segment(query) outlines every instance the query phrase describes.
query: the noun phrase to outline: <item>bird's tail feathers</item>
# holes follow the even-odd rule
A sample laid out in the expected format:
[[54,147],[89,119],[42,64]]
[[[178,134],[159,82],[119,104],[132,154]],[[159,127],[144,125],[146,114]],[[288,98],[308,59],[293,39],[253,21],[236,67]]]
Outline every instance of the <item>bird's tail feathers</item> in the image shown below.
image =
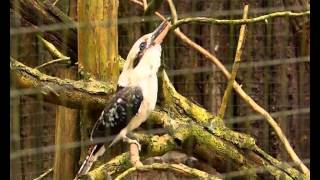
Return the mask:
[[96,145],[91,148],[90,147],[89,153],[86,157],[79,170],[77,173],[76,177],[73,179],[75,180],[79,177],[84,175],[88,173],[91,167],[96,160],[97,162],[98,157],[100,157],[105,152],[105,148],[104,145]]
[[99,118],[95,123],[91,131],[90,136],[90,140],[93,141],[93,134],[98,124],[102,121],[103,121],[103,116],[104,112],[103,110]]

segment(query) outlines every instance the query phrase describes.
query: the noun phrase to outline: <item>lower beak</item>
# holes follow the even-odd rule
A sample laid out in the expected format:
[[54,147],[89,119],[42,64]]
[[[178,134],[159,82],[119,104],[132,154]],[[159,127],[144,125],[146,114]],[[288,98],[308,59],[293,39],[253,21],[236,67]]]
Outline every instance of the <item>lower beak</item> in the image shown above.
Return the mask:
[[151,43],[160,44],[161,44],[162,41],[165,37],[169,30],[171,25],[169,21],[166,20],[162,22],[157,29],[153,32],[152,39],[153,42]]

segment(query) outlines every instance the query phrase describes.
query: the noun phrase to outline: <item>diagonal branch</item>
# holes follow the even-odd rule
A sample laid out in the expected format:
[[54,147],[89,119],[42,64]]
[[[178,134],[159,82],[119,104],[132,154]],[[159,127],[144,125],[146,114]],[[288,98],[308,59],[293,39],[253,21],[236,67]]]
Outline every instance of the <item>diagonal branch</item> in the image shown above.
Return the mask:
[[38,34],[37,36],[38,38],[45,46],[52,55],[58,58],[69,58],[70,60],[70,57],[68,57],[61,53],[53,44],[46,40]]
[[[222,120],[227,106],[227,103],[232,91],[232,86],[236,78],[237,72],[239,68],[241,59],[242,51],[246,33],[246,24],[242,24],[244,25],[241,25],[238,42],[234,63],[232,69],[231,76],[228,81],[227,87],[224,93],[220,108],[218,114],[218,115]],[[243,17],[243,19],[246,19],[248,15],[248,12],[249,6],[247,3],[244,8]]]
[[52,171],[53,173],[53,168],[51,168],[49,169],[45,172],[36,178],[32,180],[40,180],[44,178],[50,174]]

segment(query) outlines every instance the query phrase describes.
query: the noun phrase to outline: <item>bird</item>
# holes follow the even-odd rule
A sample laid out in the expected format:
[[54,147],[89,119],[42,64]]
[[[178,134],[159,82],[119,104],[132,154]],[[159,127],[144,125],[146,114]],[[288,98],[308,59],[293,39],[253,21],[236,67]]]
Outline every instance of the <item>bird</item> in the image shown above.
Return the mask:
[[[158,87],[158,82],[157,73],[161,63],[161,53],[162,51],[161,44],[170,28],[170,23],[168,20],[164,20],[154,31],[139,38],[133,45],[128,54],[121,73],[120,74],[117,84],[116,92],[106,105],[100,116],[92,128],[90,135],[90,141],[96,138],[106,137],[109,134],[117,134],[107,148],[109,148],[121,140],[130,144],[137,144],[139,150],[141,150],[141,146],[137,140],[129,138],[128,135],[135,129],[139,127],[142,123],[146,121],[148,117],[155,107],[157,99]],[[75,179],[88,173],[91,167],[98,157],[104,154],[106,148],[104,143],[99,143],[97,144],[89,145],[88,154],[77,173]]]

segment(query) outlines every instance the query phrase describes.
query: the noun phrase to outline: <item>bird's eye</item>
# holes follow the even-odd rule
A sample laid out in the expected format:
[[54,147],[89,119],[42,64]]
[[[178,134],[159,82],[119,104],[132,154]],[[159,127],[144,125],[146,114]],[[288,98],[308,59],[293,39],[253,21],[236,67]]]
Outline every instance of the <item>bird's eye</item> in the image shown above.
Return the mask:
[[141,51],[142,50],[146,47],[146,42],[142,42],[139,47]]

